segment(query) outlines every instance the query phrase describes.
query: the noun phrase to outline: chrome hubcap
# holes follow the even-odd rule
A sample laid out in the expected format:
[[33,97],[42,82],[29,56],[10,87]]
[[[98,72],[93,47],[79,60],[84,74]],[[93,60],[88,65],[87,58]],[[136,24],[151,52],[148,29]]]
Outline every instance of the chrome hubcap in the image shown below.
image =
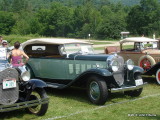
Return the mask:
[[100,90],[99,86],[97,82],[94,81],[90,83],[90,94],[91,98],[95,100],[99,99],[100,95]]

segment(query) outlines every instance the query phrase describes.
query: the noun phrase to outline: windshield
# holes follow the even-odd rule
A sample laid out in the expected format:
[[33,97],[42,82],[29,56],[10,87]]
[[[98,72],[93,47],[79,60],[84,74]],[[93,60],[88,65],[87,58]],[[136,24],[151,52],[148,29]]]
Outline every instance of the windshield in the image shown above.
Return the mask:
[[70,54],[79,53],[86,54],[84,53],[89,53],[93,54],[94,53],[93,50],[92,45],[88,44],[80,43],[73,43],[71,44],[66,44],[63,46],[61,46],[60,50],[62,54]]
[[127,43],[123,43],[122,50],[129,51],[134,51],[132,50],[139,51],[149,49],[157,49],[158,47],[158,46],[157,42],[125,42]]

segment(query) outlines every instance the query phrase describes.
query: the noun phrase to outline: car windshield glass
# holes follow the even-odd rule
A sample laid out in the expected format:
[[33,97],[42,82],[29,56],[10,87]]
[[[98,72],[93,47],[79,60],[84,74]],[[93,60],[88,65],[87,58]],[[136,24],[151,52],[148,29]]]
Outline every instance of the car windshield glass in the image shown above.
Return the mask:
[[63,49],[63,47],[62,46],[61,51],[63,53],[69,54],[78,53],[93,53],[93,50],[92,45],[88,44],[80,43],[74,43],[70,44],[65,44]]
[[158,47],[157,42],[144,42],[143,45],[144,43],[144,47],[145,49],[149,48],[153,48],[157,49]]
[[152,48],[153,49],[157,49],[158,45],[157,46],[157,42],[125,42],[127,43],[123,43],[122,48],[122,50],[129,51],[139,51],[148,49]]

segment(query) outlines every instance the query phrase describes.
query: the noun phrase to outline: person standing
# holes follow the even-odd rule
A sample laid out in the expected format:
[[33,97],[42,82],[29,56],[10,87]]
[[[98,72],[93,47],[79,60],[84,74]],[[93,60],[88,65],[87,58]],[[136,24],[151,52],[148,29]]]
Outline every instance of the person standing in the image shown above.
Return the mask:
[[1,46],[7,48],[8,47],[8,43],[7,40],[2,40],[1,44],[3,45]]
[[155,39],[155,33],[153,33],[153,39]]
[[[27,62],[29,59],[29,57],[21,50],[19,50],[20,44],[18,41],[14,43],[14,48],[11,52],[11,57],[10,55],[11,61],[11,65],[12,63],[13,67],[17,67],[22,66],[27,63]],[[23,61],[23,56],[25,59],[25,64]]]

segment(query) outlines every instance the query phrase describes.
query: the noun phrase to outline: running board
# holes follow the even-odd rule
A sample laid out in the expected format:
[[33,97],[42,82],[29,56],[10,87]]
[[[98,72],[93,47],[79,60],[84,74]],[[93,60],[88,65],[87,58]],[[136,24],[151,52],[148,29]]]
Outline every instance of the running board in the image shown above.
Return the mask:
[[55,83],[47,82],[46,81],[47,87],[59,89],[60,89],[64,88],[68,85]]

